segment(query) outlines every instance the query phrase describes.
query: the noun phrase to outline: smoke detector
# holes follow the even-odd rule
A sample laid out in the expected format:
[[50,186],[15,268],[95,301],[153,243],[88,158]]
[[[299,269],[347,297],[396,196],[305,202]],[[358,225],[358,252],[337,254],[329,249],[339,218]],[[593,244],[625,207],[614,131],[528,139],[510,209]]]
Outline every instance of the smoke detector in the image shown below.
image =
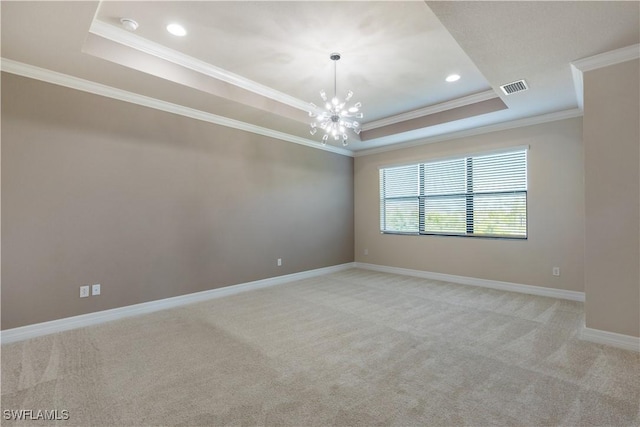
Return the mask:
[[120,21],[122,25],[126,30],[134,32],[138,27],[139,25],[135,20],[128,18],[122,18]]
[[505,95],[512,95],[512,94],[528,90],[529,89],[527,84],[525,80],[523,79],[500,86]]

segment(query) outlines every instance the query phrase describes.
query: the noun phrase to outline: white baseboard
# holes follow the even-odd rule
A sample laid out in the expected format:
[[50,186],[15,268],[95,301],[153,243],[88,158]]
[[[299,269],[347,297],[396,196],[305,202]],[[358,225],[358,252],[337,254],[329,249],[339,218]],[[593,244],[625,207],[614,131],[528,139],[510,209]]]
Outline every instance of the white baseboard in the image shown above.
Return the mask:
[[[454,283],[528,294],[584,302],[586,295],[582,292],[572,291],[505,282],[460,276],[417,270],[408,269],[356,262],[354,266],[358,268],[387,273],[396,274]],[[607,345],[631,351],[640,352],[640,338],[616,333],[583,327],[578,334],[581,340]]]
[[611,332],[596,329],[588,328],[585,326],[579,331],[579,338],[582,340],[611,346],[631,351],[640,352],[640,337],[635,337],[627,335]]
[[45,322],[6,330],[0,332],[0,343],[5,344],[45,335],[102,323],[110,321],[157,311],[236,294],[243,292],[282,284],[332,273],[345,270],[353,267],[354,263],[348,263],[275,277],[199,292],[102,311]]
[[[356,262],[322,268],[235,285],[143,303],[76,316],[0,331],[0,342],[4,344],[69,330],[148,313],[245,292],[346,270],[354,267],[369,270],[482,287],[576,301],[584,301],[584,293],[541,287],[423,271]],[[616,333],[583,327],[579,334],[579,339],[633,351],[640,352],[640,338]]]
[[460,276],[417,270],[408,269],[356,262],[354,266],[359,268],[388,273],[397,274],[435,280],[450,282],[459,284],[477,286],[487,288],[528,294],[583,302],[585,301],[585,294],[581,292],[542,287],[514,283]]

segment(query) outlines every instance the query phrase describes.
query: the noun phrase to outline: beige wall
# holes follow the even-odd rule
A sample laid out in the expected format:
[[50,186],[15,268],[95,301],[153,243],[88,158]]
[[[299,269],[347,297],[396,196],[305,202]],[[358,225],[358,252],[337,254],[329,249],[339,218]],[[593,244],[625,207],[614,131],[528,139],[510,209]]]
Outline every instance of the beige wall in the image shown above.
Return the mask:
[[[389,266],[576,291],[583,291],[584,271],[584,209],[582,119],[576,118],[431,144],[355,158],[355,177],[356,261]],[[459,154],[475,153],[495,149],[529,144],[528,165],[528,240],[512,240],[452,237],[384,235],[379,232],[379,191],[378,168],[386,165],[420,161]],[[561,277],[551,276],[554,265],[561,267]],[[369,254],[364,256],[365,248]]]
[[584,73],[585,213],[586,211],[585,254],[586,327],[634,336],[640,336],[640,132],[639,128],[640,106],[640,75],[639,60],[635,60]]
[[[247,133],[8,74],[2,74],[2,330],[40,322],[353,261],[353,158]],[[102,296],[79,299],[79,285],[101,283]],[[283,258],[283,267],[276,267],[276,258]]]

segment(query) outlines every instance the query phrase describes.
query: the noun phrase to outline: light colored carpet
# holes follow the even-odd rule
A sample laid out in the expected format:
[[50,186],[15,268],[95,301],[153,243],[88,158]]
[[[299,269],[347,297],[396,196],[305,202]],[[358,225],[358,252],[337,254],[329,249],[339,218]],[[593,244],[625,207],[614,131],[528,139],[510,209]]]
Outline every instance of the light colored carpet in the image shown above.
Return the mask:
[[68,409],[70,419],[64,422],[26,421],[21,425],[119,425],[319,425],[478,426],[499,425],[537,426],[554,425],[580,426],[597,425],[626,426],[640,425],[640,354],[579,341],[576,334],[583,321],[583,305],[579,303],[353,269],[334,274],[137,317],[2,346],[2,409]]

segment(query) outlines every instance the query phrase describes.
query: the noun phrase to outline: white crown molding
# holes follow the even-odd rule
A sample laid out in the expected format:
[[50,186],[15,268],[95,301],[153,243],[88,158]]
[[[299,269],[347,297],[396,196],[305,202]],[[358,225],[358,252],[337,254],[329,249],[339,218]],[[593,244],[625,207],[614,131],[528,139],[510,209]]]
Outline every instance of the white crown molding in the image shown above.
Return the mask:
[[358,157],[371,155],[413,147],[439,142],[506,130],[536,125],[548,122],[563,120],[583,116],[583,111],[577,108],[576,109],[564,110],[556,112],[493,124],[461,131],[453,132],[426,138],[370,149],[356,151],[353,156]]
[[322,145],[315,141],[278,131],[258,126],[195,109],[130,92],[76,77],[4,58],[0,58],[2,71],[94,94],[183,116],[231,128],[302,145],[316,149],[353,157],[353,151],[329,145]]
[[635,44],[629,46],[578,60],[571,62],[571,69],[576,96],[578,105],[580,110],[584,110],[584,97],[583,74],[585,72],[590,71],[624,62],[640,58],[640,44]]
[[500,97],[492,90],[488,90],[479,93],[444,102],[419,109],[400,114],[369,122],[363,124],[362,129],[364,131],[370,130],[402,122],[461,107]]
[[89,32],[104,38],[154,56],[230,84],[307,112],[311,108],[309,103],[223,69],[144,38],[138,36],[133,33],[95,19],[90,26]]
[[579,339],[599,344],[602,344],[619,348],[636,352],[640,352],[640,337],[636,337],[600,330],[585,327],[584,326],[579,332]]
[[570,66],[571,70],[575,93],[577,101],[578,107],[581,111],[584,111],[584,89],[583,76],[583,72],[580,70],[572,63]]
[[441,281],[493,289],[554,298],[583,302],[585,299],[585,294],[581,292],[542,287],[506,282],[461,276],[410,269],[401,268],[365,263],[355,262],[354,267],[381,272]]
[[25,326],[6,330],[0,332],[0,344],[6,344],[36,337],[103,323],[128,317],[145,314],[194,303],[237,294],[243,292],[269,287],[346,270],[353,267],[353,262],[339,265],[327,267],[286,275],[240,284],[194,293],[112,309]]
[[640,58],[640,44],[635,44],[629,46],[574,61],[571,64],[579,70],[585,72],[605,67]]

